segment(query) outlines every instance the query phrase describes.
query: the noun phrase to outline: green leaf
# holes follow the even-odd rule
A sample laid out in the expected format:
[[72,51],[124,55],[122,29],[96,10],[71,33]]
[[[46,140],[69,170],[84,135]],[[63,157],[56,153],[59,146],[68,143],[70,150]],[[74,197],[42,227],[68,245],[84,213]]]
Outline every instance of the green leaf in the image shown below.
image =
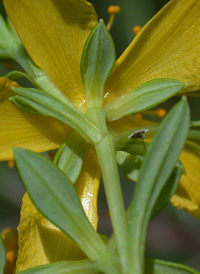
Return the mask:
[[197,144],[193,142],[189,141],[187,141],[186,144],[189,145],[200,157],[200,146]]
[[146,259],[145,262],[145,274],[199,274],[199,271],[196,271],[196,270],[189,267],[181,264],[164,261],[155,259]]
[[137,155],[133,155],[127,152],[122,151],[118,151],[116,154],[116,157],[118,165],[121,167],[125,175],[131,180],[135,182],[137,182],[139,173],[139,171],[143,158]]
[[59,149],[56,154],[54,160],[55,158],[54,163],[62,170],[72,183],[76,182],[79,176],[82,169],[83,161],[84,154],[86,146],[86,142],[80,135],[75,132],[71,133],[73,134],[70,134],[65,142]]
[[70,100],[68,103],[64,102],[45,92],[37,89],[13,88],[13,90],[19,95],[15,95],[13,100],[19,102],[23,105],[26,105],[44,115],[53,117],[61,121],[70,126],[76,130],[86,139],[93,139],[90,141],[97,141],[101,139],[101,135],[97,127],[92,124],[73,104]]
[[169,201],[176,190],[180,181],[181,176],[184,172],[184,171],[183,167],[179,165],[180,166],[175,167],[167,182],[161,192],[152,211],[151,218],[155,217],[169,202]]
[[0,234],[0,274],[4,274],[4,271],[6,263],[6,251],[4,245],[3,240]]
[[185,86],[182,82],[173,79],[169,79],[158,79],[149,81],[139,86],[129,93],[111,102],[105,106],[107,120],[113,120],[118,119],[130,114],[140,112],[146,110],[159,104],[165,101],[181,90]]
[[115,55],[115,49],[113,41],[111,37],[104,24],[103,20],[101,19],[97,25],[90,34],[85,44],[82,55],[81,64],[81,73],[83,81],[85,88],[85,93],[86,101],[89,107],[101,107],[103,102],[103,93],[105,84],[108,76],[114,64],[116,56]]
[[181,101],[170,111],[161,124],[152,141],[148,152],[145,157],[143,164],[140,171],[138,182],[135,189],[134,196],[128,211],[129,224],[129,228],[130,258],[132,258],[132,266],[135,272],[139,271],[143,272],[143,264],[144,248],[147,226],[151,216],[154,207],[178,160],[179,155],[185,143],[189,129],[190,117],[189,108],[185,97],[183,97]]
[[25,111],[35,115],[45,115],[40,112],[36,110],[30,106],[23,102],[23,100],[21,100],[21,97],[15,96],[11,97],[8,99],[16,105],[16,106]]
[[42,156],[30,151],[24,149],[14,148],[14,153],[18,170],[23,183],[33,202],[42,214],[59,228],[67,235],[74,240],[77,244],[86,254],[91,259],[95,259],[100,254],[105,251],[105,245],[88,220],[82,207],[79,198],[73,185],[67,178],[64,173],[60,170],[48,160]]
[[49,264],[36,267],[22,271],[21,271],[16,274],[50,274],[54,273],[59,274],[94,274],[99,272],[96,269],[95,263],[92,262],[88,260],[81,260],[79,261],[69,261],[57,262]]

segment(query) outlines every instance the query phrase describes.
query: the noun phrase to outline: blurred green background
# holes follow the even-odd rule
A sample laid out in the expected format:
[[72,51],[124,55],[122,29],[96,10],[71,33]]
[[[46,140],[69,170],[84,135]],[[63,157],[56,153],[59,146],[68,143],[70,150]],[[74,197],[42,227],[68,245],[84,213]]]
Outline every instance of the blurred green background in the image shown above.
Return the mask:
[[[162,259],[184,263],[197,269],[200,270],[200,221],[186,213],[182,210],[178,210],[169,204],[158,216],[151,221],[147,238],[147,256]],[[100,18],[103,18],[107,23],[109,15],[106,13],[108,5],[120,5],[121,11],[116,17],[113,25],[111,31],[116,46],[117,56],[121,54],[132,40],[134,36],[132,32],[132,27],[136,25],[143,25],[168,1],[164,0],[91,0]],[[1,162],[0,165],[0,225],[0,230],[6,227],[11,227],[16,228],[19,222],[19,214],[21,205],[21,201],[24,191],[15,169],[10,169],[6,162]],[[110,220],[107,213],[107,207],[103,187],[101,187],[99,197],[99,210],[100,220],[99,231],[111,235],[111,229]],[[127,180],[121,171],[122,183],[126,204],[129,203],[132,195],[133,183]],[[200,100],[196,98],[189,98],[193,120],[200,118],[200,113],[199,108]],[[175,102],[174,98],[163,105],[168,110]],[[4,75],[9,69],[6,69],[3,64],[0,64],[0,75]],[[2,0],[0,3],[1,13],[5,14],[3,9]]]

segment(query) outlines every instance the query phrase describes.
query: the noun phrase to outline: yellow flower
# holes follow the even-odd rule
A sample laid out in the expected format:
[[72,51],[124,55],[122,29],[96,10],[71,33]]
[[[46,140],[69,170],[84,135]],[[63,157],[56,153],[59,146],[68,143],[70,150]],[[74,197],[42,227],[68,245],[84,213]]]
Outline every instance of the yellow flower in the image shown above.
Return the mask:
[[[128,93],[139,85],[149,80],[160,78],[174,78],[188,84],[185,91],[194,91],[200,89],[200,63],[197,57],[200,51],[200,21],[199,16],[200,0],[171,0],[139,33],[123,54],[117,61],[107,83],[105,90],[105,104]],[[84,0],[36,0],[4,0],[4,4],[9,17],[26,49],[32,59],[66,95],[77,107],[84,108],[84,90],[80,72],[80,60],[84,44],[90,31],[97,23],[97,17],[91,4]],[[8,92],[14,83],[4,78],[0,78],[0,85],[0,114],[0,160],[13,159],[12,146],[18,146],[31,149],[40,152],[59,147],[71,131],[69,127],[50,117],[40,117],[24,112],[7,100],[10,95],[5,96],[5,84]],[[18,264],[18,271],[36,265],[63,259],[63,251],[57,254],[44,245],[44,241],[51,229],[55,230],[48,239],[60,239],[59,232],[49,222],[36,211],[27,196],[25,196],[21,216],[21,223],[19,227],[20,249]],[[172,202],[178,207],[182,207],[196,216],[200,218],[200,177],[198,173],[199,157],[195,157],[196,165],[194,169],[193,163],[188,160],[194,154],[187,149],[181,157],[188,173],[182,177],[180,185],[183,191],[178,190],[177,194],[172,198]],[[92,201],[94,208],[92,215],[96,213],[96,198],[99,181],[99,169],[95,154],[90,146],[86,154],[84,168],[77,184],[78,193],[82,187],[83,194],[93,192],[94,196]],[[129,116],[114,122],[110,122],[109,126],[117,131],[121,131],[148,124],[146,121]],[[39,255],[32,260],[31,256],[36,253]],[[88,164],[90,157],[95,159]],[[54,246],[53,242],[48,246]],[[94,220],[98,220],[95,215]],[[61,239],[61,249],[63,243]]]

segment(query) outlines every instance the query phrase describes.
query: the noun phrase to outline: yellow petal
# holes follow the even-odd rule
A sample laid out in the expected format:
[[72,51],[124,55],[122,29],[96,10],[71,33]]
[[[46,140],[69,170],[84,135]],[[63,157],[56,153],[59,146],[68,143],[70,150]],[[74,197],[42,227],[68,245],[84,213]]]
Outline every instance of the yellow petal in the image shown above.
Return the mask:
[[14,146],[26,148],[39,152],[45,151],[59,147],[66,138],[71,129],[62,123],[53,118],[40,116],[31,114],[22,110],[17,107],[11,102],[7,99],[12,95],[11,90],[10,90],[12,86],[16,86],[18,84],[3,77],[0,77],[0,160],[5,160],[12,159],[13,157],[12,147]]
[[64,91],[71,100],[78,102],[82,102],[83,98],[83,86],[80,74],[80,60],[83,47],[87,37],[92,28],[96,25],[97,21],[96,15],[92,5],[84,0],[44,0],[28,0],[5,0],[4,5],[10,19],[29,54],[38,66],[44,70],[51,79],[60,89]]
[[200,159],[199,155],[195,153],[192,149],[186,146],[181,154],[180,160],[183,162],[185,168],[187,173],[186,175],[182,175],[181,180],[175,195],[171,198],[171,203],[178,208],[182,208],[193,215],[198,218],[200,218],[200,175],[199,171],[200,167]]
[[107,102],[127,93],[137,86],[147,81],[158,78],[174,78],[188,84],[186,89],[189,91],[194,91],[200,89],[200,59],[198,58],[200,50],[200,15],[199,17],[200,4],[200,0],[171,0],[153,19],[149,21],[139,33],[126,50],[118,60],[110,77],[106,88],[107,92],[112,93],[107,98]]
[[14,274],[15,272],[15,265],[17,253],[17,249],[18,245],[17,244],[17,240],[18,238],[17,233],[15,230],[8,228],[6,229],[4,229],[2,233],[2,236],[6,250],[6,264],[4,272],[4,274]]
[[100,181],[100,176],[101,174],[97,156],[92,146],[88,146],[86,150],[86,151],[83,164],[83,169],[79,178],[75,185],[76,188],[82,204],[88,218],[92,224],[95,229],[97,229],[98,218],[97,213],[97,203],[98,193]]
[[[32,203],[28,195],[25,194],[22,207],[20,224],[18,228],[19,236],[19,251],[17,263],[17,271],[21,271],[35,266],[57,261],[66,260],[81,259],[85,257],[82,251],[62,232],[38,212],[38,211]],[[89,146],[86,151],[83,168],[79,179],[76,183],[77,191],[86,214],[94,227],[97,228],[97,198],[100,179],[100,170],[96,155],[93,148]]]

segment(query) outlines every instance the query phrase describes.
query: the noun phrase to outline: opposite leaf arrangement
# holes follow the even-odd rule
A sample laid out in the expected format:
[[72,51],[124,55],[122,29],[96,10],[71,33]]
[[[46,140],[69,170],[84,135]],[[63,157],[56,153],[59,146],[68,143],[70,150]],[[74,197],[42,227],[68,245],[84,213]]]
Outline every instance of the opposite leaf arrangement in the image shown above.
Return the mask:
[[[199,129],[189,129],[193,126],[199,126],[199,122],[190,122],[190,112],[186,97],[176,104],[159,125],[130,115],[143,111],[160,104],[179,92],[197,91],[200,86],[200,64],[197,57],[200,49],[200,21],[199,16],[200,4],[199,0],[172,0],[143,28],[120,58],[116,62],[114,43],[102,20],[97,21],[97,17],[92,5],[85,0],[36,0],[3,0],[9,18],[7,22],[0,18],[0,59],[12,59],[20,65],[23,71],[13,71],[0,78],[0,160],[15,159],[19,174],[27,192],[24,197],[19,228],[19,245],[16,272],[21,274],[48,273],[92,274],[97,273],[115,274],[170,273],[200,273],[184,265],[159,260],[145,258],[145,240],[149,221],[161,211],[171,199],[172,204],[189,212],[200,219],[200,183],[199,166],[200,160]],[[97,233],[97,197],[101,173],[103,181],[113,229],[113,234],[110,239]],[[121,166],[125,174],[136,183],[133,198],[127,211],[125,211],[117,165]],[[0,274],[6,269],[6,253],[2,238],[0,238]],[[52,161],[36,153],[59,148]],[[36,88],[23,88],[15,81],[23,76]],[[148,140],[142,140],[145,132]]]

